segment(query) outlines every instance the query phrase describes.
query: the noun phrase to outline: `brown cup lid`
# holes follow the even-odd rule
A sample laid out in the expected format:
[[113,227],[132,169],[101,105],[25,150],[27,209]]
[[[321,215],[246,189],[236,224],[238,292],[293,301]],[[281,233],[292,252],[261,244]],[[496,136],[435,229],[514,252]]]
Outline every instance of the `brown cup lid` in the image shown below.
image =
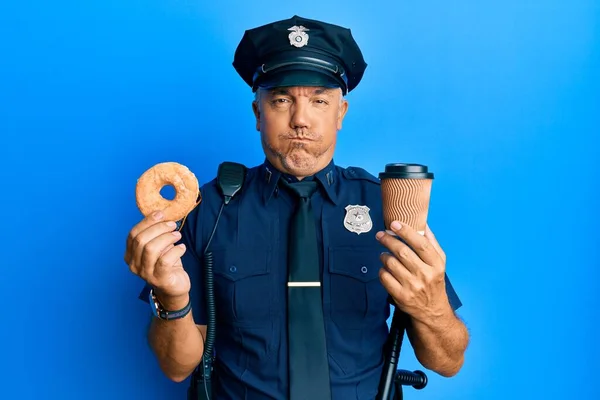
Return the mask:
[[428,171],[428,167],[424,165],[419,164],[407,163],[393,163],[389,164],[386,164],[384,172],[379,173],[379,179],[434,179],[434,174]]

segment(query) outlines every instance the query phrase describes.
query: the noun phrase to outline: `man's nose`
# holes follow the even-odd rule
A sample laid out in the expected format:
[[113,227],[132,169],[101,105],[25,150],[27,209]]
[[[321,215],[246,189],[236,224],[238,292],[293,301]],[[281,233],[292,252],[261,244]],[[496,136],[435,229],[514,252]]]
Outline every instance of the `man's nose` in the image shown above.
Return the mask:
[[310,128],[309,115],[309,103],[301,101],[298,101],[293,105],[291,118],[290,122],[291,128],[295,129],[300,128]]

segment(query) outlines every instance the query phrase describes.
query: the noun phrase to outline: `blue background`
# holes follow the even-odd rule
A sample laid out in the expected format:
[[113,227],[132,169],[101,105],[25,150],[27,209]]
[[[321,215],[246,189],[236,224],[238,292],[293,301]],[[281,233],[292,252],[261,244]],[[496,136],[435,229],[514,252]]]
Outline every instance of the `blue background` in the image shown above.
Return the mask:
[[[255,166],[263,158],[251,111],[252,94],[231,67],[233,52],[245,29],[297,14],[351,27],[369,64],[363,83],[349,96],[350,106],[335,156],[338,165],[361,165],[376,175],[386,162],[425,162],[436,173],[429,222],[448,255],[448,272],[465,305],[460,311],[473,337],[462,372],[452,380],[430,375],[430,386],[422,392],[407,390],[405,399],[594,399],[600,395],[595,379],[600,353],[597,336],[599,274],[598,151],[600,128],[600,3],[596,1],[346,1],[192,1],[183,0],[19,1],[0,4],[0,173],[2,177],[2,251],[0,272],[2,367],[0,394],[1,399],[183,399],[187,384],[171,383],[161,374],[144,338],[150,309],[136,298],[143,283],[129,272],[123,260],[126,234],[141,217],[135,205],[134,189],[138,176],[155,163],[173,160],[188,165],[203,183],[213,178],[220,161],[233,160]],[[408,347],[403,348],[402,368],[419,368]]]

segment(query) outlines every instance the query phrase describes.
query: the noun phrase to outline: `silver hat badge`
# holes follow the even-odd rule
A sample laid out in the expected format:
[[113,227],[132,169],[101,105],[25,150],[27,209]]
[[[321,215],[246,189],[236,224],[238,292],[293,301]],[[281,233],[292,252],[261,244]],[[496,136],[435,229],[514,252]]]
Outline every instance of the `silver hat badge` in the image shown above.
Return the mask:
[[288,36],[291,45],[299,48],[305,46],[308,42],[309,36],[306,32],[310,30],[302,26],[293,26],[287,30],[292,31]]

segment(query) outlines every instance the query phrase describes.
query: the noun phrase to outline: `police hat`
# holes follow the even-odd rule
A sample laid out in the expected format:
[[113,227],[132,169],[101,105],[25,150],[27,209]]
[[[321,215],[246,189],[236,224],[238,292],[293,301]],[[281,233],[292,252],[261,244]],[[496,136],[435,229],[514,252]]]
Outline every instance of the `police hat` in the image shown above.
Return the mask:
[[255,91],[259,88],[269,88],[287,86],[313,86],[340,87],[345,95],[356,87],[362,78],[367,65],[360,50],[349,29],[319,21],[295,16],[289,19],[275,22],[252,29],[246,30],[235,52],[233,66],[245,82]]

